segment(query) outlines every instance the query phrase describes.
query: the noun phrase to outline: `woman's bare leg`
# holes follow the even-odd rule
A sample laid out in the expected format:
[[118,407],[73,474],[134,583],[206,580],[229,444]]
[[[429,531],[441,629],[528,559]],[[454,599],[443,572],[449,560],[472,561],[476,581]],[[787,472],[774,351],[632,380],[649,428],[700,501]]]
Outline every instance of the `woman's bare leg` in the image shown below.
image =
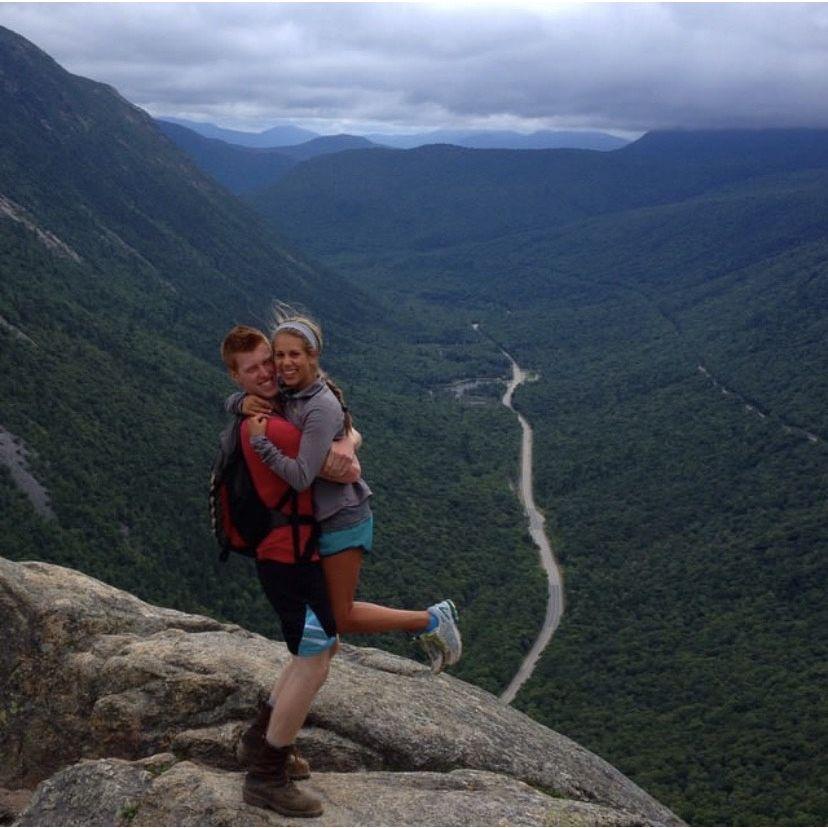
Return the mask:
[[430,616],[427,610],[417,611],[399,610],[364,602],[353,602],[359,578],[363,553],[361,549],[350,549],[330,556],[323,556],[322,561],[329,599],[339,633],[377,633],[401,630],[412,632],[421,632],[429,624]]

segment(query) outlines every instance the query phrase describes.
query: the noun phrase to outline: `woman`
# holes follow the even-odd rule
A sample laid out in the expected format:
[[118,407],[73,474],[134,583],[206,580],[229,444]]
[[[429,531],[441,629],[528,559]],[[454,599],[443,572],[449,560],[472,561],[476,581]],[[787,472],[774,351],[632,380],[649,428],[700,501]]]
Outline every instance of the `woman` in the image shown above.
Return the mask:
[[281,313],[273,337],[273,352],[276,370],[279,377],[282,415],[303,432],[296,458],[287,457],[265,434],[267,418],[261,413],[272,410],[271,401],[249,395],[229,400],[229,407],[252,417],[249,426],[250,444],[266,466],[300,493],[313,485],[315,516],[320,528],[319,548],[330,602],[339,633],[376,633],[400,630],[416,634],[431,662],[432,670],[436,673],[458,661],[463,650],[454,603],[446,600],[421,611],[399,610],[354,600],[364,553],[372,549],[373,521],[370,505],[371,490],[362,478],[351,484],[336,483],[318,477],[333,442],[352,429],[351,419],[338,387],[320,371],[319,360],[323,342],[320,327],[308,317]]

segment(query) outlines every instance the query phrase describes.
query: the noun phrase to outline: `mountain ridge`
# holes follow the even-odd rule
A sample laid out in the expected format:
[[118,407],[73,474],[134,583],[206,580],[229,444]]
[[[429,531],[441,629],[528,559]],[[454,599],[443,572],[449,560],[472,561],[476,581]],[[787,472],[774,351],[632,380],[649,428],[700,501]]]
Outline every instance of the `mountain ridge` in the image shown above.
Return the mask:
[[319,137],[319,133],[301,128],[290,124],[272,127],[257,133],[223,128],[211,123],[172,117],[161,116],[157,120],[179,125],[197,133],[207,138],[217,139],[227,143],[254,148],[262,148],[266,149],[293,145]]
[[156,119],[156,122],[163,133],[203,171],[237,195],[267,187],[275,183],[292,168],[301,162],[320,155],[356,149],[365,149],[373,146],[368,139],[350,135],[318,136],[303,143],[272,148],[259,148],[231,144],[219,139],[205,137],[181,125]]
[[[384,133],[380,132],[356,133],[354,137],[361,137],[375,143],[391,147],[407,149],[438,143],[447,143],[472,148],[534,149],[564,147],[610,151],[625,146],[629,141],[606,132],[592,131],[541,130],[530,133],[525,133],[506,130],[485,130],[442,129],[419,133]],[[258,132],[247,132],[220,127],[215,124],[165,116],[159,116],[158,120],[183,126],[207,138],[214,138],[236,145],[261,148],[277,148],[296,144],[320,137],[332,137],[289,125],[278,126]]]
[[[732,149],[733,133],[726,133],[722,150],[715,144],[701,159],[676,151],[673,133],[662,133],[610,153],[581,150],[475,150],[439,145],[410,150],[353,151],[344,156],[318,156],[291,170],[272,186],[249,194],[246,199],[298,243],[315,250],[328,239],[331,249],[390,249],[414,247],[425,251],[471,240],[479,240],[532,229],[543,230],[600,215],[685,200],[760,175],[828,167],[828,131],[778,131],[759,144],[755,158]],[[704,136],[692,140],[687,134],[678,141],[704,142]]]

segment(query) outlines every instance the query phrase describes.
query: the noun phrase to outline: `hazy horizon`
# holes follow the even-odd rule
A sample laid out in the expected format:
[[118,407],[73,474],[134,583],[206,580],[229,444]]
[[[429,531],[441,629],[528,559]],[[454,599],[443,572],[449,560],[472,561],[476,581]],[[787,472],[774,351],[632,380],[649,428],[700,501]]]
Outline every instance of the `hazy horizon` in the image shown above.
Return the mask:
[[601,131],[631,139],[650,130],[792,127],[828,127],[828,98],[824,93],[828,64],[828,7],[824,4],[574,4],[494,6],[403,4],[268,4],[0,3],[0,23],[32,41],[70,71],[114,86],[124,97],[157,117],[181,118],[253,133],[286,123],[322,134],[420,133],[438,130]]

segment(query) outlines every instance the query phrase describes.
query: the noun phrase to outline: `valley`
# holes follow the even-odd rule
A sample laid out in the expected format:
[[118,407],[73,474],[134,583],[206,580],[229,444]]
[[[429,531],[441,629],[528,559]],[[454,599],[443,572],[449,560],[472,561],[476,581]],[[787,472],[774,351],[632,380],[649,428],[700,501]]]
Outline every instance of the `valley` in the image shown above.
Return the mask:
[[[539,633],[517,671],[499,697],[504,703],[511,704],[520,689],[531,676],[541,655],[550,642],[564,610],[564,598],[562,578],[544,527],[546,520],[535,504],[532,480],[533,456],[533,441],[531,424],[512,406],[512,397],[517,387],[527,381],[528,375],[505,350],[500,352],[509,360],[512,376],[506,383],[506,390],[500,402],[517,416],[522,433],[517,491],[529,525],[529,532],[539,552],[540,563],[546,575],[548,594],[545,613]],[[450,387],[457,400],[461,399],[463,394],[485,384],[493,382],[489,379],[456,380]],[[473,330],[480,332],[479,323],[473,323]]]
[[[537,157],[536,182],[545,182],[545,197],[524,176],[504,185],[504,157],[467,157],[448,149],[435,159],[445,182],[420,198],[379,188],[380,176],[414,174],[425,157],[336,156],[295,169],[277,188],[250,201],[329,266],[440,325],[449,340],[475,321],[521,365],[531,366],[541,379],[515,389],[516,406],[534,428],[534,495],[566,577],[567,611],[529,679],[514,697],[516,707],[596,749],[695,824],[809,824],[827,809],[816,789],[820,734],[827,727],[815,691],[827,650],[821,594],[828,582],[828,461],[823,444],[782,426],[803,423],[814,437],[822,433],[828,396],[825,342],[828,337],[828,193],[823,138],[784,132],[760,135],[698,135],[696,165],[689,164],[682,141],[657,134],[596,160],[583,194],[574,182],[593,161],[584,156],[558,178],[557,159]],[[610,208],[594,183],[609,178],[604,198],[629,164],[645,164],[650,151],[654,164]],[[699,363],[723,386],[786,418],[760,417],[714,387]],[[766,786],[770,767],[782,768],[783,787]],[[493,376],[459,366],[455,378]],[[487,192],[496,179],[505,190],[498,199]],[[529,156],[510,163],[513,175]]]

